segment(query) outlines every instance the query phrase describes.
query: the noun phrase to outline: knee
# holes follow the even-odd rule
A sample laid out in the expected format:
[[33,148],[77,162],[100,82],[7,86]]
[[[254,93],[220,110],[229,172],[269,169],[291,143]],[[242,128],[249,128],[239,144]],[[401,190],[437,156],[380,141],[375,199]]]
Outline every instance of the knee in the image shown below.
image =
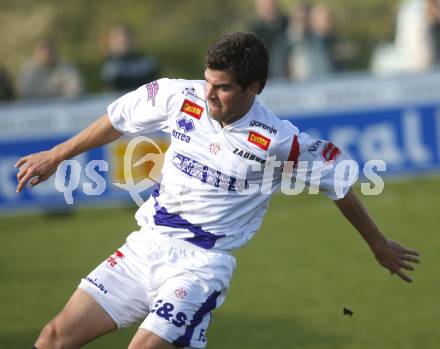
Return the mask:
[[60,332],[55,320],[53,320],[44,327],[39,336],[36,343],[36,347],[39,349],[65,349],[70,348],[65,337]]

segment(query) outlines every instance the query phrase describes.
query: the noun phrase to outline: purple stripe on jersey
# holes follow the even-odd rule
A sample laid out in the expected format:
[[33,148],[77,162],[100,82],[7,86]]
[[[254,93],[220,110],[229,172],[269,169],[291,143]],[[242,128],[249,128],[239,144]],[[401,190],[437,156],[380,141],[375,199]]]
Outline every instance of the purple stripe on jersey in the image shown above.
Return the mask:
[[193,233],[195,237],[183,239],[195,245],[206,249],[210,249],[214,247],[217,240],[225,236],[224,234],[220,235],[216,235],[212,233],[208,232],[204,230],[199,226],[193,224],[183,218],[177,214],[170,213],[156,201],[157,198],[160,194],[160,186],[161,185],[157,184],[153,192],[152,197],[156,200],[155,206],[156,212],[153,218],[156,225],[170,227],[175,228],[186,229]]
[[173,344],[178,347],[181,348],[190,346],[191,339],[193,336],[195,328],[203,321],[204,316],[216,308],[217,302],[217,298],[222,293],[218,291],[214,291],[201,306],[198,310],[194,315],[191,321],[184,334],[176,340],[175,340]]

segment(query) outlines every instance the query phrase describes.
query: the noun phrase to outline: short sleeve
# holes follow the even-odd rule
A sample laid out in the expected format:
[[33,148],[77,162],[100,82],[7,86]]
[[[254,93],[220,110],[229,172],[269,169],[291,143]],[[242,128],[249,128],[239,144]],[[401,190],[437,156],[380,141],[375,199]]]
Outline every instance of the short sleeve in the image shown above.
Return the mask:
[[353,161],[335,145],[328,141],[315,139],[307,134],[302,132],[297,136],[297,142],[293,142],[293,147],[298,147],[291,152],[298,154],[295,166],[296,177],[302,177],[308,187],[314,186],[317,191],[322,192],[332,200],[342,199],[348,192],[350,188],[357,179],[358,173],[357,164]]
[[297,141],[298,137],[297,136],[299,132],[298,128],[290,122],[286,120],[279,120],[277,128],[276,146],[272,155],[275,155],[277,160],[283,161],[296,161],[298,156],[297,152],[299,151]]
[[135,90],[124,95],[109,105],[107,111],[110,120],[114,128],[127,135],[134,136],[161,130],[169,133],[169,125],[168,121],[172,106],[171,100],[173,95],[172,85],[170,79],[161,79],[142,86]]

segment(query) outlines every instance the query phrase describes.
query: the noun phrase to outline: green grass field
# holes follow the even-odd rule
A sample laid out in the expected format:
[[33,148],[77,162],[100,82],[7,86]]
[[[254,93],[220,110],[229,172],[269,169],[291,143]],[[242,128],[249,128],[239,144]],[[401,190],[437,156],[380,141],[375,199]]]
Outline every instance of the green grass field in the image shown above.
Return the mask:
[[[440,321],[440,236],[439,232],[440,210],[440,177],[428,177],[386,184],[384,193],[378,197],[361,197],[384,232],[389,236],[422,253],[422,262],[414,274],[415,283],[407,284],[380,267],[375,261],[364,242],[338,212],[330,200],[316,196],[304,195],[299,197],[275,196],[261,230],[250,244],[237,253],[238,267],[226,302],[215,314],[208,334],[209,348],[247,349],[251,348],[388,349],[439,348],[440,338],[438,328]],[[82,209],[66,217],[52,218],[40,216],[0,217],[0,237],[1,241],[0,268],[1,283],[0,290],[0,348],[31,348],[42,326],[59,311],[82,277],[123,243],[126,235],[136,228],[133,209],[113,209]],[[125,348],[136,328],[119,331],[97,340],[85,348]],[[350,308],[355,314],[351,317],[341,315],[344,307]]]

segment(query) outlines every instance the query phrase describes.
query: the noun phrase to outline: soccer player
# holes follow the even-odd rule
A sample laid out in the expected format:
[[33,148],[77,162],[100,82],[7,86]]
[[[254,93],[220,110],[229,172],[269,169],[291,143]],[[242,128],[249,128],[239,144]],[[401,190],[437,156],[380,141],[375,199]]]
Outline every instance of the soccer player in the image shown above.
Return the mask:
[[[62,311],[44,327],[34,346],[39,349],[58,348],[77,348],[105,333],[142,321],[140,327],[129,345],[130,349],[187,347],[202,348],[206,346],[206,334],[212,311],[223,303],[235,266],[235,259],[231,252],[247,243],[259,228],[272,194],[280,188],[284,168],[293,169],[302,161],[313,161],[315,167],[321,167],[320,189],[331,199],[364,238],[379,263],[406,281],[412,281],[404,270],[412,270],[411,262],[418,262],[418,253],[384,237],[349,185],[337,194],[334,168],[324,169],[331,161],[336,165],[348,157],[327,141],[315,140],[287,121],[280,120],[255,99],[265,86],[268,67],[268,54],[264,45],[253,33],[233,33],[221,37],[208,48],[204,81],[161,79],[142,86],[110,104],[106,114],[75,136],[50,150],[23,157],[17,162],[18,192],[29,182],[32,187],[50,177],[62,161],[95,147],[114,141],[123,134],[134,136],[162,129],[171,134],[171,144],[166,153],[160,181],[150,198],[138,209],[136,217],[140,230],[130,234],[125,244],[81,281],[78,287]],[[266,181],[266,168],[272,168],[272,181]],[[283,166],[275,166],[277,160]]]

